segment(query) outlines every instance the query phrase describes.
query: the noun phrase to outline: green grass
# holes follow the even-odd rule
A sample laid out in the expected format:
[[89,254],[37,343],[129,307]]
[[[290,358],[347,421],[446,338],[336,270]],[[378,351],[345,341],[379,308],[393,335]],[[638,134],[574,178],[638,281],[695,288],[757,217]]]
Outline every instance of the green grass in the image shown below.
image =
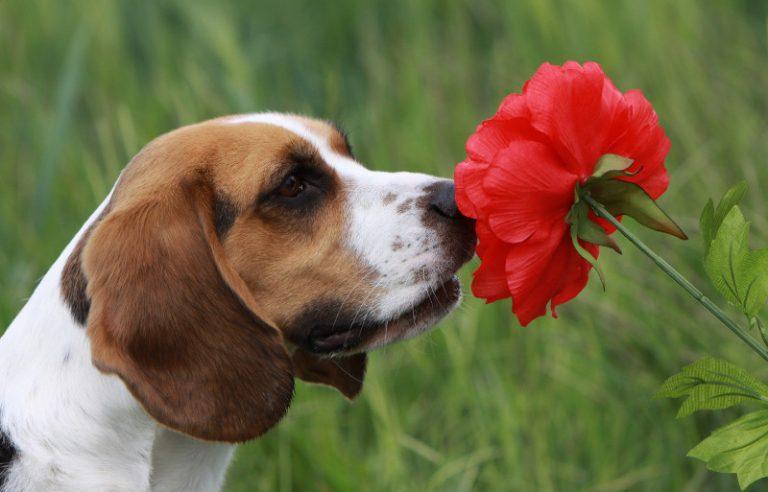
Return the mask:
[[[161,1],[154,2],[5,0],[0,5],[0,327],[8,325],[49,265],[108,190],[123,165],[147,140],[179,125],[222,114],[270,109],[306,113],[343,122],[362,161],[377,169],[422,171],[447,176],[463,155],[463,142],[480,120],[492,114],[504,94],[517,89],[542,61],[598,60],[621,89],[642,88],[657,109],[674,145],[667,161],[673,185],[661,202],[694,239],[686,243],[641,230],[637,233],[704,288],[696,219],[707,197],[719,195],[740,178],[752,186],[746,207],[758,241],[768,241],[768,66],[764,1],[564,0],[446,2],[435,0],[223,2]],[[510,315],[507,301],[488,306],[472,298],[430,335],[373,353],[363,395],[352,405],[328,389],[300,384],[288,417],[266,437],[240,448],[226,490],[383,490],[592,490],[734,490],[735,478],[710,473],[684,455],[704,435],[734,414],[703,415],[675,421],[675,403],[651,398],[663,379],[706,352],[760,370],[759,361],[620,238],[625,254],[604,253],[608,292],[593,281],[579,298],[560,309],[560,320],[543,319],[522,330]]]

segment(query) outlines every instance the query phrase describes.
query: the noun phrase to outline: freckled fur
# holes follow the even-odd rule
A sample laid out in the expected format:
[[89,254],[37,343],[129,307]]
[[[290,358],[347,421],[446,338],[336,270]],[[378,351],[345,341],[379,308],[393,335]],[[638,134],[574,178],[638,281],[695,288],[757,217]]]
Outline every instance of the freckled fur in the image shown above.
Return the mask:
[[392,192],[388,192],[383,198],[382,201],[383,205],[388,205],[394,201],[397,197],[398,195]]
[[411,198],[409,198],[398,205],[396,209],[398,214],[403,214],[410,210],[414,200]]

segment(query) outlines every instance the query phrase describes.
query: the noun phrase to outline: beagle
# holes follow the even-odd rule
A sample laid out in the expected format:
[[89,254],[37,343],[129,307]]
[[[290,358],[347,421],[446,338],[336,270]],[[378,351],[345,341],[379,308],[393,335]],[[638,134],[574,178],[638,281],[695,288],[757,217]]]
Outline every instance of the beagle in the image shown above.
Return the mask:
[[457,212],[452,181],[420,174],[372,172],[355,160],[344,134],[327,122],[294,115],[263,113],[225,117],[183,127],[155,139],[133,158],[108,196],[61,254],[0,340],[0,491],[208,491],[220,489],[236,443],[259,437],[284,417],[294,392],[294,378],[332,386],[351,399],[361,390],[368,350],[418,334],[436,323],[460,302],[461,290],[454,273],[474,254],[473,223]]

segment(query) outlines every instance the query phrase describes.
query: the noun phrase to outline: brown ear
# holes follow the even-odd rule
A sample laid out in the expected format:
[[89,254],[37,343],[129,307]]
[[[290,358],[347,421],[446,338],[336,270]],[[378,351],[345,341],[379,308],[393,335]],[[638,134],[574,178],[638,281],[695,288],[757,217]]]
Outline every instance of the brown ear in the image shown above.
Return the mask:
[[334,387],[351,400],[357,396],[362,388],[367,362],[366,353],[361,353],[348,356],[326,357],[322,358],[298,347],[292,357],[296,377],[308,382],[323,384]]
[[242,280],[226,263],[214,226],[214,192],[201,180],[153,197],[116,205],[94,230],[84,250],[83,265],[92,306],[87,323],[94,363],[101,371],[117,374],[150,415],[163,425],[200,439],[233,442],[243,441],[259,436],[280,420],[289,406],[293,393],[293,368],[280,334],[256,315],[254,303]]

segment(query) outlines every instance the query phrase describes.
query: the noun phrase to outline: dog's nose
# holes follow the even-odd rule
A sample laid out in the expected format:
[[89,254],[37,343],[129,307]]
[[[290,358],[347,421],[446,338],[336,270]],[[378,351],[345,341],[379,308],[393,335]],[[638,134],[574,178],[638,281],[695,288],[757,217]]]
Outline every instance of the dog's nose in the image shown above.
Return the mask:
[[434,211],[443,216],[450,219],[454,219],[460,215],[455,199],[455,187],[453,181],[446,180],[438,182],[431,186],[429,198],[429,209]]

